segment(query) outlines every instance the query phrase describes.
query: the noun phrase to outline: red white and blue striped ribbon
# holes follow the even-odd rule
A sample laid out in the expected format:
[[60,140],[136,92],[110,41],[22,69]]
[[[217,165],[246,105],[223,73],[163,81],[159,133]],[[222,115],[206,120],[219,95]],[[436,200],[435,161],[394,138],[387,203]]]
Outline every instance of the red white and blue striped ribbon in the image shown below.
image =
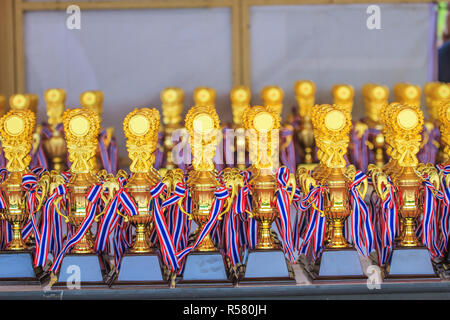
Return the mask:
[[117,212],[123,211],[125,215],[133,216],[138,214],[138,210],[137,206],[135,202],[132,198],[127,191],[126,187],[127,179],[122,177],[118,177],[120,188],[116,193],[107,206],[106,211],[98,227],[98,230],[94,248],[98,252],[104,252],[109,239],[110,234],[116,229],[117,225],[122,218]]
[[245,198],[249,188],[241,188],[233,202],[230,212],[226,215],[225,226],[226,224],[225,239],[225,250],[226,254],[229,258],[232,265],[233,266],[241,263],[241,256],[240,247],[241,243],[240,236],[240,230],[239,226],[240,216],[244,213],[246,208],[245,204],[246,204]]
[[98,207],[101,198],[102,184],[98,184],[93,186],[92,186],[86,197],[89,202],[87,209],[87,214],[80,227],[68,239],[64,245],[64,246],[54,261],[49,271],[58,272],[63,259],[70,249],[75,245],[83,238],[90,228],[94,220]]
[[158,235],[160,246],[162,253],[163,258],[166,264],[171,267],[172,271],[175,271],[179,269],[179,264],[176,255],[176,251],[171,234],[169,232],[165,219],[162,207],[161,208],[162,201],[160,197],[166,187],[166,185],[162,182],[160,182],[150,190],[150,194],[152,199],[151,204],[149,207],[149,214],[151,214],[151,210],[153,207],[154,214],[155,228]]
[[312,188],[304,198],[298,202],[299,210],[303,212],[307,211],[314,204],[313,210],[310,214],[310,217],[303,241],[298,252],[307,256],[312,240],[314,249],[312,251],[313,260],[316,260],[320,256],[323,249],[323,243],[325,239],[326,225],[326,219],[319,210],[323,211],[323,194],[328,189],[320,184],[316,187]]
[[442,201],[444,200],[444,196],[442,192],[436,189],[432,183],[427,178],[423,183],[425,191],[424,198],[424,210],[422,224],[422,236],[423,244],[428,248],[429,252],[433,258],[439,258],[443,256],[443,252],[440,250],[438,242],[437,225],[436,221],[437,219],[437,204],[439,200]]
[[351,221],[351,227],[353,243],[359,254],[367,257],[374,248],[375,237],[374,230],[369,209],[362,198],[357,188],[367,177],[364,173],[358,170],[356,173],[355,178],[350,187],[350,200],[352,208]]
[[444,200],[440,202],[440,219],[439,217],[441,236],[442,240],[440,246],[441,252],[447,252],[447,246],[449,238],[449,221],[450,207],[449,209],[450,201],[450,190],[449,186],[444,182],[447,180],[450,173],[450,165],[445,166],[443,165],[437,165],[436,167],[441,174],[442,174],[444,178],[441,184],[441,191],[444,196]]
[[[40,240],[36,240],[36,249],[34,261],[34,266],[46,266],[48,255],[53,243],[53,248],[52,253],[55,258],[58,255],[62,246],[62,225],[60,217],[56,211],[54,201],[61,196],[64,205],[66,202],[67,189],[65,185],[59,185],[45,203],[40,235]],[[60,205],[59,210],[65,210]]]
[[22,231],[22,235],[23,239],[27,239],[33,230],[35,237],[36,244],[37,246],[40,240],[40,236],[37,227],[37,220],[35,215],[36,207],[38,203],[36,195],[37,191],[37,184],[38,180],[36,176],[31,173],[22,175],[22,188],[26,193],[25,195],[27,207],[28,209],[29,219]]
[[290,212],[289,193],[286,187],[290,176],[290,170],[286,167],[283,166],[278,169],[277,175],[277,179],[279,187],[276,192],[276,204],[279,214],[279,221],[281,237],[284,251],[291,263],[295,263],[294,251],[293,246],[293,239],[290,218]]
[[385,265],[389,263],[394,246],[394,241],[398,223],[398,214],[397,205],[394,194],[395,190],[394,186],[391,184],[389,188],[389,192],[386,197],[381,204],[381,215],[379,223],[381,235],[380,234],[381,241],[379,251],[379,261],[380,265]]
[[225,200],[229,197],[229,192],[227,188],[223,186],[216,188],[215,195],[215,199],[211,209],[208,221],[203,227],[198,237],[193,245],[187,247],[181,251],[177,253],[177,258],[179,262],[187,255],[199,245],[201,244],[204,239],[211,231],[216,224],[218,218],[222,210],[223,205]]

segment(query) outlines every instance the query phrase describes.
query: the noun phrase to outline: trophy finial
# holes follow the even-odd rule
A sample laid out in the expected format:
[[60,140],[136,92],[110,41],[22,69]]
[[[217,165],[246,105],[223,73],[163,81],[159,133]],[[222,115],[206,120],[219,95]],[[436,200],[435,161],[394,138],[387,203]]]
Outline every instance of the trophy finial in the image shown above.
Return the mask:
[[390,145],[390,154],[393,159],[397,161],[398,165],[402,167],[414,167],[418,165],[417,154],[420,148],[421,137],[420,133],[421,133],[424,121],[422,112],[418,106],[395,103],[391,103],[382,110],[382,118],[384,125],[384,130],[386,138],[386,142]]
[[315,106],[315,111],[312,117],[312,121],[314,130],[314,135],[316,139],[316,144],[320,151],[320,158],[319,160],[329,168],[342,168],[346,167],[346,162],[344,156],[346,154],[349,141],[349,134],[351,127],[351,115],[347,107],[339,105],[330,105],[324,104]]
[[314,106],[316,89],[315,85],[313,81],[305,80],[299,80],[294,83],[294,90],[296,98],[298,105],[299,114],[302,118],[306,117],[310,118],[311,116],[312,107]]
[[52,88],[45,91],[44,96],[45,101],[47,110],[48,122],[50,125],[55,126],[60,123],[62,123],[62,116],[64,112],[66,94],[65,90],[61,89]]
[[185,126],[190,135],[189,140],[193,157],[192,162],[194,169],[198,171],[210,171],[214,169],[213,159],[215,154],[215,150],[218,142],[216,136],[220,128],[220,121],[216,109],[212,106],[197,106],[191,108],[188,112],[185,119]]
[[162,107],[163,123],[166,125],[176,125],[180,123],[182,119],[181,113],[182,115],[184,96],[184,92],[181,88],[173,87],[169,87],[161,90],[160,98],[162,103]]
[[278,157],[278,153],[274,149],[278,141],[273,141],[273,130],[277,130],[275,139],[278,139],[278,131],[280,127],[280,117],[277,112],[262,106],[255,106],[253,107],[248,107],[244,113],[243,120],[244,128],[248,131],[249,153],[250,159],[255,168],[264,169],[269,169],[274,170],[276,165],[278,163],[275,158]]
[[353,86],[346,84],[335,84],[332,88],[333,103],[337,105],[339,105],[345,107],[347,111],[351,113],[352,111],[354,100],[353,102],[354,96],[354,90]]
[[31,160],[30,155],[32,140],[35,124],[35,114],[30,110],[24,109],[26,110],[11,110],[0,119],[0,132],[2,139],[2,145],[4,150],[5,156],[8,160],[6,167],[9,172],[20,172],[26,170]]
[[80,103],[83,108],[89,109],[95,112],[101,120],[103,108],[103,103],[104,95],[102,91],[85,91],[87,92],[83,92],[80,96]]
[[249,87],[245,86],[235,86],[230,93],[231,104],[233,115],[233,123],[237,126],[242,125],[242,117],[245,110],[250,104],[251,96],[251,92]]
[[91,172],[94,168],[94,163],[97,147],[97,138],[99,133],[100,123],[99,116],[93,111],[89,109],[79,109],[66,110],[63,115],[63,122],[66,142],[69,153],[69,159],[72,163],[70,170],[74,173],[86,173]]
[[130,167],[130,171],[134,173],[145,173],[150,171],[155,160],[154,154],[156,147],[160,122],[160,113],[154,108],[141,108],[139,109],[135,109],[126,116],[123,122],[123,128],[127,141],[126,143],[129,156],[132,161]]
[[265,86],[261,91],[261,98],[265,107],[266,107],[268,111],[273,111],[275,112],[281,117],[283,105],[284,92],[283,91],[280,87],[276,86]]
[[194,95],[193,95],[195,106],[215,106],[216,92],[213,88],[208,87],[196,87],[194,91]]

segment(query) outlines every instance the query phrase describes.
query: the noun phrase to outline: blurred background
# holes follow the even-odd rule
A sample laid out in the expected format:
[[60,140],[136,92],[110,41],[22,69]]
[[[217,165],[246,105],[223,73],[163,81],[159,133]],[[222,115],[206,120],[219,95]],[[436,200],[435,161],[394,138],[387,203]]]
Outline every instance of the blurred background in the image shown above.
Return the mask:
[[[79,95],[86,90],[103,90],[104,98],[103,127],[114,126],[121,156],[126,156],[121,120],[135,107],[160,107],[160,91],[169,86],[178,86],[186,92],[184,113],[193,104],[192,93],[196,86],[212,86],[217,92],[217,109],[223,123],[231,121],[229,93],[233,85],[248,85],[252,91],[252,104],[261,104],[260,91],[265,85],[279,85],[285,92],[283,115],[288,115],[295,104],[293,85],[297,79],[313,80],[317,86],[316,103],[331,103],[331,86],[337,83],[352,84],[355,89],[355,104],[352,115],[356,120],[364,115],[360,90],[363,84],[369,82],[383,84],[391,87],[398,82],[408,82],[422,86],[429,81],[438,80],[450,83],[450,63],[448,2],[386,0],[377,4],[364,1],[314,0],[231,0],[101,1],[69,1],[1,0],[0,8],[0,94],[8,96],[14,93],[35,93],[39,95],[38,122],[46,121],[43,93],[47,88],[64,88],[67,92],[66,107],[79,107]],[[68,10],[71,4],[79,8],[79,28],[72,28],[74,10]]]

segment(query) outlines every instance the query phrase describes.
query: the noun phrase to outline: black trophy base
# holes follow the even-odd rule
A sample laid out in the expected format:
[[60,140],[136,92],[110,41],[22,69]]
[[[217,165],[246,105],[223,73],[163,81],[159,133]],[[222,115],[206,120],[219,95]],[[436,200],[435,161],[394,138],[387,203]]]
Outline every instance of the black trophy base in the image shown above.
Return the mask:
[[417,280],[421,279],[428,280],[440,278],[436,272],[430,257],[429,251],[424,247],[415,247],[411,248],[399,247],[392,252],[391,262],[386,271],[386,280],[402,279],[409,280],[413,279]]
[[120,272],[115,276],[111,282],[111,287],[124,286],[143,286],[160,287],[165,288],[169,287],[169,276],[166,268],[163,268],[159,254],[155,253],[148,253],[140,254],[126,253],[123,257],[121,264]]
[[210,252],[197,252],[193,251],[186,258],[184,271],[182,276],[178,278],[176,285],[181,287],[186,286],[205,286],[209,287],[214,286],[233,286],[233,282],[229,278],[229,274],[226,269],[226,262],[222,254],[218,251]]
[[241,280],[238,282],[239,286],[252,285],[263,285],[268,284],[275,285],[273,284],[282,285],[295,285],[296,283],[294,271],[292,267],[281,250],[272,250],[256,249],[247,251],[243,259],[245,267],[244,274]]
[[0,251],[0,285],[41,285],[37,274],[39,271],[34,269],[33,265],[34,255],[31,250],[26,250],[22,251]]
[[102,255],[94,254],[72,254],[72,253],[65,256],[62,261],[57,282],[51,287],[58,288],[75,288],[84,287],[107,286],[106,279],[108,272],[108,265]]
[[325,249],[320,259],[316,260],[315,269],[312,275],[314,280],[361,280],[367,278],[362,268],[358,253],[354,248],[345,248],[341,249]]

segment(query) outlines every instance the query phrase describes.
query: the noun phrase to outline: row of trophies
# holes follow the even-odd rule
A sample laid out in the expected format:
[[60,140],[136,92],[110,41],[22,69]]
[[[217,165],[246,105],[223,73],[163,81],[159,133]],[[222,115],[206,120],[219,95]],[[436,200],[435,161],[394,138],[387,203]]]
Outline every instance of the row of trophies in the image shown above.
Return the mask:
[[[118,168],[117,148],[112,127],[101,131],[103,92],[87,91],[80,96],[81,108],[65,110],[65,90],[49,89],[44,93],[49,121],[35,128],[37,101],[36,95],[20,94],[10,97],[11,109],[0,120],[0,130],[4,167],[0,172],[2,180],[0,198],[1,222],[0,281],[48,282],[53,286],[64,286],[78,267],[82,285],[152,285],[156,286],[223,285],[258,283],[295,283],[293,265],[298,263],[306,276],[315,279],[355,279],[367,277],[376,266],[384,278],[431,278],[445,274],[449,230],[450,172],[450,85],[431,82],[424,87],[430,118],[425,121],[420,106],[420,87],[405,83],[394,85],[395,103],[388,103],[388,87],[372,84],[364,85],[362,90],[367,118],[352,123],[353,89],[349,84],[333,86],[334,104],[315,105],[315,84],[310,81],[299,81],[294,85],[298,106],[284,123],[281,119],[283,92],[279,87],[265,87],[262,92],[264,106],[250,106],[250,89],[236,86],[231,93],[233,125],[221,126],[215,107],[215,91],[204,86],[194,91],[195,106],[189,109],[182,126],[183,92],[180,88],[167,88],[161,92],[163,125],[160,130],[160,112],[154,108],[135,108],[122,121],[130,163],[128,172]],[[174,152],[174,132],[184,127],[191,156],[188,162],[181,163]],[[222,149],[239,163],[233,167],[215,162],[215,154]],[[246,133],[226,139],[225,127]],[[361,259],[365,259],[372,268],[362,268]],[[277,232],[271,228],[275,221]]]

